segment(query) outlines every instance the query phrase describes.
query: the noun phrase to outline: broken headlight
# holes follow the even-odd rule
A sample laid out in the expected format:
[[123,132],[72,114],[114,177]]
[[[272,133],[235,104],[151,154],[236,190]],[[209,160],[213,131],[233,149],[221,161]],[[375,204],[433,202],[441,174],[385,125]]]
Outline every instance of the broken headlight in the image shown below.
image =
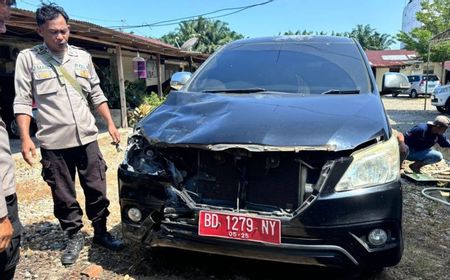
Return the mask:
[[399,177],[399,167],[400,163],[398,143],[396,137],[391,137],[388,141],[379,143],[359,151],[352,154],[353,160],[351,164],[346,171],[335,188],[335,191],[346,191],[370,187],[391,182],[397,180]]
[[138,135],[134,135],[129,139],[128,144],[127,151],[126,151],[124,164],[129,171],[145,174],[157,176],[165,175],[166,173],[164,163],[164,161],[160,159],[158,152],[153,148],[143,136]]

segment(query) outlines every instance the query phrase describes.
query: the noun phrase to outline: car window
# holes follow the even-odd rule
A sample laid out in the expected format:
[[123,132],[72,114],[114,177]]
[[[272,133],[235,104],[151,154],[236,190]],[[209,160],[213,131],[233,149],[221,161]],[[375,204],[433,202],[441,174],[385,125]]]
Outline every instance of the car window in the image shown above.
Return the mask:
[[[429,75],[428,77],[429,81],[439,81],[438,77],[435,75]],[[423,76],[422,80],[423,78],[423,80],[427,80],[427,76]]]
[[187,89],[189,91],[211,91],[221,89],[235,89],[258,88],[270,91],[305,94],[319,94],[329,90],[337,90],[341,91],[358,90],[364,92],[370,92],[370,82],[368,72],[358,48],[354,43],[325,43],[299,41],[289,42],[274,42],[238,44],[231,45],[221,50],[208,61],[198,75],[193,77]]
[[412,82],[416,82],[420,81],[420,77],[419,76],[415,76],[416,75],[412,76],[408,76],[408,79],[410,83]]

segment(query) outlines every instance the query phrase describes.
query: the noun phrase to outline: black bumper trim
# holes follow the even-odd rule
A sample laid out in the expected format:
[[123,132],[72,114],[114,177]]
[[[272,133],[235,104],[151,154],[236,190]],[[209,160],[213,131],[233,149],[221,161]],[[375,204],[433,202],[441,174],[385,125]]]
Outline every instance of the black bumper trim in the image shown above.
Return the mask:
[[[201,239],[191,236],[176,234],[171,234],[163,230],[151,236],[151,240],[147,239],[144,243],[152,247],[162,247],[179,249],[214,254],[225,255],[233,257],[242,257],[270,261],[275,261],[288,263],[301,264],[320,266],[329,266],[334,263],[336,267],[348,266],[357,267],[361,264],[347,251],[343,248],[335,245],[311,245],[289,244],[283,243],[280,245],[274,245],[255,243],[255,244],[232,240],[226,240],[229,246],[224,246],[223,240],[218,241],[214,238],[202,237]],[[261,245],[264,247],[262,251]]]

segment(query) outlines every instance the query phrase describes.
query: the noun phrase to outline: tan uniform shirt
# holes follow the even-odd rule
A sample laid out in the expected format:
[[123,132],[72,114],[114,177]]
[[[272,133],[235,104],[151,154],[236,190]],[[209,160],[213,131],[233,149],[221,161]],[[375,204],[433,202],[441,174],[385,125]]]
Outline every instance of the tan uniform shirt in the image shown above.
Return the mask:
[[[107,101],[99,85],[100,81],[94,68],[90,54],[82,49],[69,45],[68,50],[62,59],[54,56],[44,44],[20,52],[16,61],[15,78],[15,88],[14,113],[32,116],[32,100],[34,99],[37,108],[36,121],[38,129],[36,136],[43,148],[48,149],[62,149],[80,146],[96,141],[98,130],[95,124],[95,119],[90,110],[87,100],[96,108],[102,103]],[[49,61],[51,55],[54,63],[65,69],[79,84],[83,90],[84,96],[74,89],[69,82],[55,72]]]
[[0,117],[0,219],[8,215],[5,197],[14,194],[16,190],[14,178],[14,164],[11,155],[8,135],[5,124]]

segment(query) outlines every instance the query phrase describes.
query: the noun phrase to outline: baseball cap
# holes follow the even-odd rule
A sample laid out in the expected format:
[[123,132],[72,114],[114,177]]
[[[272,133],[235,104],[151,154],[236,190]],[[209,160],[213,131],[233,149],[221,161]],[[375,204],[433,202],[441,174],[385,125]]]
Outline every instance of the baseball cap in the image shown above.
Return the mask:
[[440,115],[436,117],[434,121],[428,121],[427,124],[439,127],[443,127],[448,128],[450,125],[450,119],[445,116],[441,115]]

